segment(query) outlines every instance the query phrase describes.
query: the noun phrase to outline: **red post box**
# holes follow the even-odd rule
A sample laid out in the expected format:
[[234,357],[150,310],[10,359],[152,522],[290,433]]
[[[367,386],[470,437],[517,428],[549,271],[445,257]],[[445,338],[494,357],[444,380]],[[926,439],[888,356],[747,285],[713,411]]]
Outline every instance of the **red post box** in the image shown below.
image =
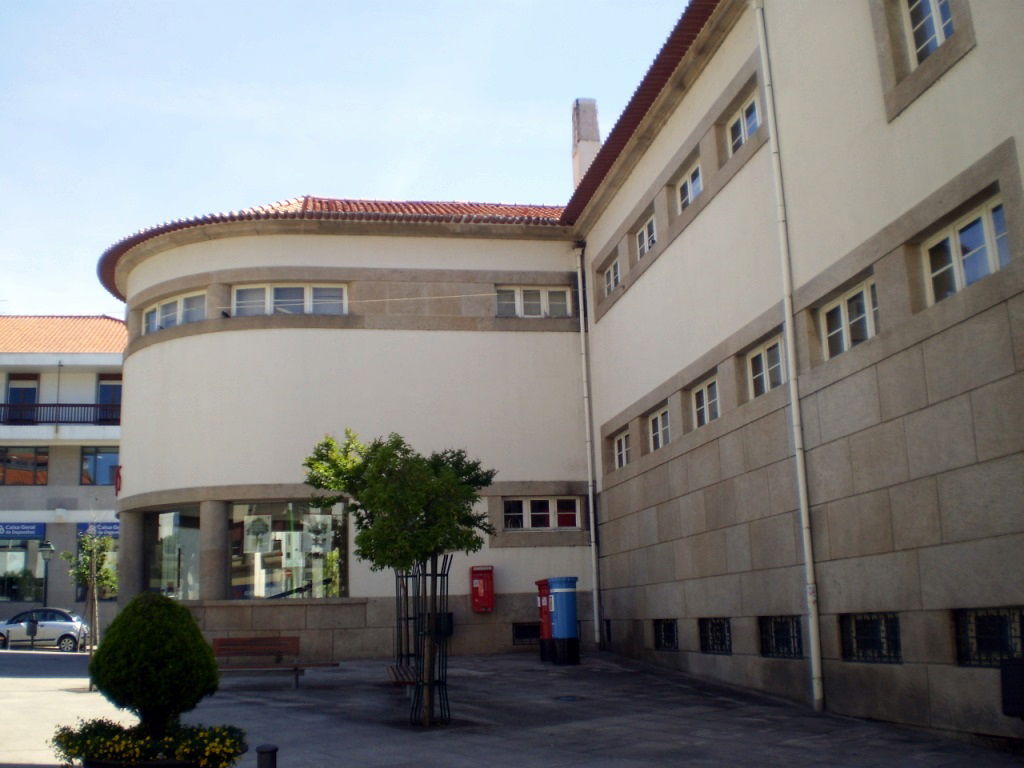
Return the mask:
[[494,571],[493,566],[473,566],[470,570],[471,598],[471,606],[474,613],[488,613],[494,610]]
[[554,659],[553,650],[554,641],[552,635],[552,622],[550,610],[551,602],[549,584],[547,578],[535,582],[538,589],[537,601],[540,624],[539,646],[540,660],[545,661],[550,661]]

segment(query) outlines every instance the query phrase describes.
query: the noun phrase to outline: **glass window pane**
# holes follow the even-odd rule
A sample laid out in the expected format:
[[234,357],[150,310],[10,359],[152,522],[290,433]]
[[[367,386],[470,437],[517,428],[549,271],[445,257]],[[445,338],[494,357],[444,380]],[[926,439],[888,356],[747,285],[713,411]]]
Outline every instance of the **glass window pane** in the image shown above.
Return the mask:
[[177,301],[171,301],[160,306],[160,326],[165,329],[177,326],[177,316],[178,308]]
[[182,324],[200,321],[205,318],[205,296],[200,295],[196,296],[191,296],[183,298]]
[[873,330],[874,334],[879,333],[880,329],[879,311],[877,297],[876,285],[873,282],[870,286],[870,293],[872,312]]
[[304,314],[304,298],[305,292],[302,286],[294,287],[277,287],[273,288],[273,314]]
[[499,289],[497,292],[497,317],[516,317],[516,305],[515,290]]
[[754,354],[750,359],[751,379],[754,397],[761,396],[766,390],[766,385],[764,367],[764,358],[762,353]]
[[523,314],[527,317],[538,317],[542,315],[541,290],[525,289],[522,291],[523,299]]
[[1006,229],[1004,210],[1002,205],[998,205],[992,209],[991,213],[998,257],[999,267],[1004,268],[1009,265],[1010,258],[1009,247],[1009,242]]
[[566,317],[569,315],[568,308],[568,301],[567,292],[562,290],[548,292],[549,312],[549,316],[554,317]]
[[519,529],[523,528],[523,504],[522,500],[516,499],[504,500],[504,527],[507,529]]
[[713,381],[707,386],[708,416],[709,421],[717,419],[719,415],[718,407],[717,388],[717,382]]
[[730,127],[730,142],[731,152],[734,153],[741,147],[743,142],[742,127],[742,122],[738,118]]
[[146,312],[144,318],[144,334],[152,333],[158,330],[157,313],[157,309],[153,309]]
[[690,200],[689,187],[689,181],[684,181],[679,188],[679,202],[681,210],[686,208],[689,204]]
[[952,257],[951,244],[948,238],[932,246],[929,250],[929,261],[932,279],[933,295],[936,302],[956,293],[955,275],[952,266]]
[[341,315],[345,314],[345,289],[342,287],[312,287],[312,303],[311,308],[313,314]]
[[545,528],[550,527],[549,503],[547,499],[532,499],[530,502],[530,528]]
[[952,35],[954,30],[952,18],[948,0],[939,0],[939,5],[943,35],[944,38],[948,38]]
[[748,105],[744,112],[746,132],[747,138],[755,133],[759,125],[757,111],[756,102],[753,102]]
[[578,527],[577,503],[577,499],[558,499],[556,503],[557,505],[557,527]]
[[698,167],[691,173],[690,180],[690,185],[691,189],[690,192],[691,200],[695,198],[702,192],[702,181],[700,168]]
[[244,288],[236,289],[235,294],[235,316],[252,316],[265,314],[265,288]]

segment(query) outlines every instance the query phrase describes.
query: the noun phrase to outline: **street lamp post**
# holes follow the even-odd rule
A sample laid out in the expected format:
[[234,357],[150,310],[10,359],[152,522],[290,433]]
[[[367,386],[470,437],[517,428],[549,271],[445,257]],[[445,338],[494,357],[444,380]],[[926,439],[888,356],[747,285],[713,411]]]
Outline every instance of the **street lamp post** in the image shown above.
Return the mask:
[[49,563],[55,551],[53,544],[49,540],[45,540],[40,543],[38,550],[44,562],[44,576],[43,603],[43,608],[47,607],[48,599],[48,577]]

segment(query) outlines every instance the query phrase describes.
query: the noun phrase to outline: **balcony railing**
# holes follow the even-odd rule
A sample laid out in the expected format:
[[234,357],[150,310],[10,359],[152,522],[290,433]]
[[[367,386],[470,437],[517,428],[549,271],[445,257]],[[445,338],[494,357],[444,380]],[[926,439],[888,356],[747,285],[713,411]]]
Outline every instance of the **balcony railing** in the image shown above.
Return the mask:
[[10,425],[68,424],[120,425],[120,404],[0,404],[0,423]]

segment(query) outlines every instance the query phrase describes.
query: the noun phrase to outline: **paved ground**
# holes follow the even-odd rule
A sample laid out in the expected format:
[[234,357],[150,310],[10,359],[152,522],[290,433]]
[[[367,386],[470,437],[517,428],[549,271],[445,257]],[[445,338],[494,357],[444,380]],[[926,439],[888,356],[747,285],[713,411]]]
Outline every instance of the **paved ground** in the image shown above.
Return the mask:
[[[453,658],[448,672],[453,724],[428,731],[408,725],[406,693],[386,683],[386,661],[346,662],[339,669],[309,671],[296,691],[286,676],[224,677],[221,691],[185,718],[190,722],[235,724],[248,730],[251,750],[239,763],[240,768],[256,768],[255,745],[268,742],[279,745],[279,768],[478,768],[586,766],[596,768],[651,768],[655,766],[955,766],[1022,766],[1024,758],[893,726],[813,713],[796,705],[702,683],[605,654],[587,655],[579,667],[556,667],[540,663],[533,654]],[[115,716],[131,722],[96,693],[87,692],[85,656],[47,652],[0,651],[0,766],[56,765],[46,743],[57,724],[73,724],[78,717]]]

